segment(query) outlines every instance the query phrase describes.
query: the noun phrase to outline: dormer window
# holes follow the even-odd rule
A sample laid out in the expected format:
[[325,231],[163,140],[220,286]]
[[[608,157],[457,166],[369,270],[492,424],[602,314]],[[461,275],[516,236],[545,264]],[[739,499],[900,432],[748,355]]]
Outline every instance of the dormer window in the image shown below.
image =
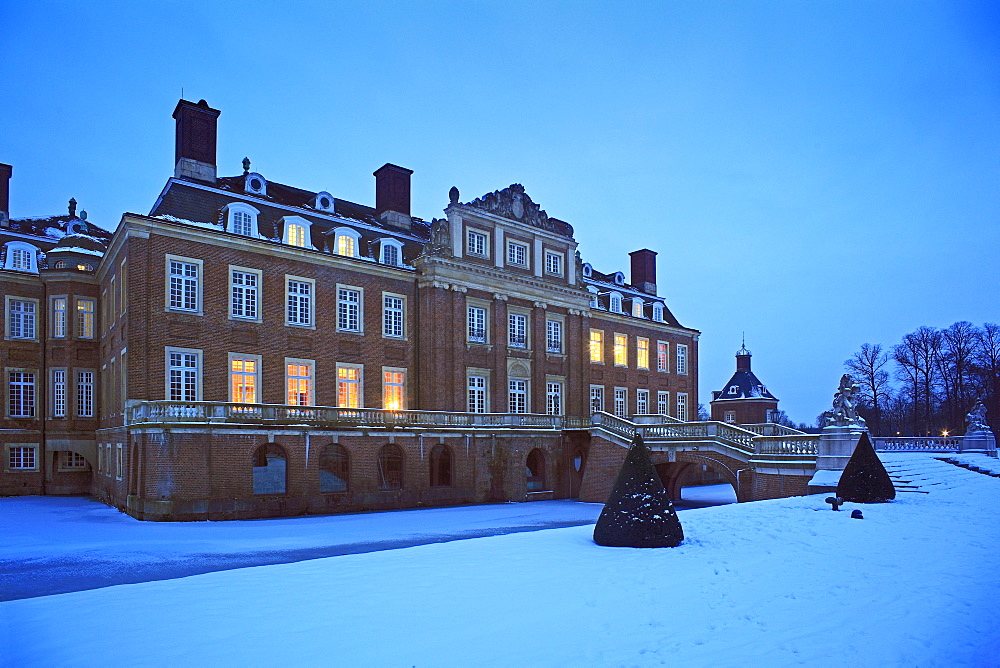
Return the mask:
[[291,223],[287,225],[286,231],[287,243],[290,245],[300,247],[305,247],[305,227],[299,224]]
[[644,318],[644,302],[640,299],[632,299],[632,316],[639,318]]
[[616,292],[611,292],[609,298],[609,311],[617,313],[623,313],[622,302],[622,295]]
[[738,392],[738,388],[735,386],[731,386],[728,393],[731,395],[736,395]]
[[266,190],[267,186],[266,180],[259,173],[250,173],[245,176],[245,193],[267,196]]
[[28,243],[19,241],[12,241],[5,244],[6,250],[6,256],[4,261],[3,268],[11,270],[38,273],[37,258],[38,248]]
[[313,199],[312,205],[316,210],[332,213],[334,212],[334,199],[332,195],[326,191],[318,192]]
[[624,281],[624,274],[621,272],[616,272],[613,277],[615,285],[619,285],[624,286],[625,282]]
[[229,232],[243,236],[258,237],[257,226],[257,217],[260,213],[256,208],[244,203],[231,203],[224,208],[226,219],[226,228]]
[[343,227],[335,229],[333,233],[334,238],[333,251],[335,254],[349,257],[359,257],[359,252],[361,237],[360,233],[350,228]]
[[652,319],[657,322],[663,322],[663,308],[662,304],[654,303],[652,309]]
[[379,254],[378,258],[380,263],[391,266],[402,266],[402,244],[397,240],[388,238],[384,238],[379,241]]
[[587,288],[590,293],[590,308],[601,309],[598,292],[597,288],[591,286]]

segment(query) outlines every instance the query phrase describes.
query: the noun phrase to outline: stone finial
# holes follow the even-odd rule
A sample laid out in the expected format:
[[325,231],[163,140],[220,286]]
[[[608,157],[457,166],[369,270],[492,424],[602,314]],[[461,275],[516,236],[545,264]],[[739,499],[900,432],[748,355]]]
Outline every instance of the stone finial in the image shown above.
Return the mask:
[[245,157],[242,162],[242,164],[244,171],[244,175],[248,174],[251,163],[250,159],[247,157]]
[[449,198],[450,204],[457,204],[459,201],[460,194],[457,187],[453,186],[449,191]]
[[77,202],[74,198],[70,198],[68,208],[70,217],[75,217],[77,209]]
[[81,216],[79,216],[81,220],[86,221],[87,219],[87,214],[86,210],[81,210],[80,215]]

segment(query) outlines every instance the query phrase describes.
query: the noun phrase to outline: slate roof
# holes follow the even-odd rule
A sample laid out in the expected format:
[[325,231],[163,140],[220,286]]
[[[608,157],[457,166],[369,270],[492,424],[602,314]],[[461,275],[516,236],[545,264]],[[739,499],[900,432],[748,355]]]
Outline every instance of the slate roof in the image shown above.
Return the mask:
[[[737,370],[721,391],[713,392],[713,401],[756,399],[779,401],[756,376],[749,367],[750,353],[744,346],[737,353]],[[744,356],[746,369],[741,368],[740,358]]]

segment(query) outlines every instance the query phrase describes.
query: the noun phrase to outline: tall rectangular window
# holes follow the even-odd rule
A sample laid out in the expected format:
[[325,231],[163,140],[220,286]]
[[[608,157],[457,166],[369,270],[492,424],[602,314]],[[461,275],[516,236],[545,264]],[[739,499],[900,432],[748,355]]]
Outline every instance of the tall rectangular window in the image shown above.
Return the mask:
[[590,402],[591,412],[600,412],[604,411],[604,387],[599,385],[590,385]]
[[8,449],[8,457],[7,466],[8,470],[35,470],[37,467],[37,446],[19,446],[11,445]]
[[382,263],[391,266],[399,266],[399,247],[389,244],[384,244],[382,247]]
[[312,378],[313,374],[313,363],[301,360],[286,361],[286,375],[287,387],[286,404],[296,406],[307,406],[313,404]]
[[404,410],[406,406],[405,397],[405,371],[401,369],[389,369],[383,368],[383,408],[390,410]]
[[487,341],[486,326],[486,309],[473,306],[469,306],[467,310],[467,320],[468,340],[471,342],[485,343]]
[[546,382],[546,413],[550,415],[561,415],[563,411],[562,404],[562,383],[556,382]]
[[8,299],[8,339],[35,339],[36,323],[36,304],[32,301],[13,299]]
[[88,299],[77,299],[76,303],[77,309],[77,337],[81,339],[93,339],[95,335],[95,304],[94,300]]
[[200,353],[192,351],[178,350],[167,350],[168,377],[168,401],[200,401]]
[[688,346],[684,344],[676,344],[676,364],[675,366],[677,374],[688,374]]
[[252,227],[253,219],[249,213],[242,211],[234,211],[232,217],[232,232],[239,235],[248,236],[253,236],[253,231]]
[[485,413],[487,409],[487,381],[485,376],[468,376],[467,383],[467,411],[473,413]]
[[676,417],[681,420],[686,421],[688,420],[688,397],[687,393],[677,393],[676,399],[677,405],[677,412]]
[[256,356],[244,356],[230,355],[230,401],[236,403],[259,403],[258,393],[259,381],[260,358]]
[[31,252],[25,249],[17,248],[10,249],[11,257],[10,265],[12,269],[30,271],[32,266],[31,257]]
[[35,417],[35,373],[22,371],[10,371],[8,375],[8,416],[13,417]]
[[231,289],[230,302],[230,316],[236,318],[254,320],[258,319],[259,305],[260,273],[235,269],[231,269],[230,280]]
[[487,235],[477,231],[468,230],[467,235],[467,253],[471,255],[484,256],[488,255],[487,246]]
[[90,371],[77,371],[76,395],[77,417],[94,417],[94,372]]
[[507,246],[507,264],[522,267],[527,266],[527,246],[522,243],[512,241],[508,241]]
[[628,361],[627,356],[627,348],[628,336],[624,334],[614,333],[614,340],[613,350],[614,358],[614,364],[617,366],[627,366]]
[[627,417],[627,388],[616,387],[614,390],[614,415],[621,418]]
[[66,338],[68,321],[67,310],[68,301],[66,297],[55,297],[52,301],[52,311],[53,315],[52,328],[52,336],[55,338]]
[[401,297],[383,294],[383,336],[390,338],[403,338],[404,334],[404,299]]
[[527,381],[523,380],[511,379],[509,382],[509,413],[527,413]]
[[664,372],[669,372],[668,357],[668,343],[663,341],[657,341],[657,371]]
[[642,369],[649,369],[649,340],[646,338],[637,338],[637,343],[636,347],[637,355],[637,368]]
[[306,247],[306,233],[305,226],[289,223],[286,235],[288,244],[293,246],[302,247]]
[[67,412],[67,371],[64,369],[56,369],[52,371],[52,395],[53,399],[52,412],[53,417],[61,418],[66,416]]
[[649,414],[649,390],[645,389],[636,389],[636,414],[643,415]]
[[309,281],[296,280],[288,278],[286,284],[287,305],[286,312],[286,325],[310,327],[313,323],[313,283]]
[[119,275],[119,285],[120,297],[119,301],[121,314],[125,313],[127,309],[127,273],[126,275],[127,265],[125,261],[120,264]]
[[338,406],[348,408],[361,408],[362,404],[361,393],[361,368],[356,366],[337,365],[337,378]]
[[116,461],[115,474],[117,479],[121,480],[123,476],[124,466],[124,451],[123,444],[116,444]]
[[661,415],[669,415],[669,391],[657,391],[657,413]]
[[552,353],[563,353],[563,322],[556,320],[546,320],[546,340],[547,352]]
[[508,328],[509,342],[510,347],[527,348],[527,317],[524,315],[511,313],[509,316],[509,326]]
[[169,307],[174,310],[193,311],[199,311],[199,264],[172,259],[168,262],[169,270]]
[[357,332],[361,332],[361,291],[354,289],[338,287],[337,318],[337,325],[338,331]]
[[590,361],[593,363],[604,363],[604,351],[603,330],[590,329],[590,339],[589,343],[590,347]]

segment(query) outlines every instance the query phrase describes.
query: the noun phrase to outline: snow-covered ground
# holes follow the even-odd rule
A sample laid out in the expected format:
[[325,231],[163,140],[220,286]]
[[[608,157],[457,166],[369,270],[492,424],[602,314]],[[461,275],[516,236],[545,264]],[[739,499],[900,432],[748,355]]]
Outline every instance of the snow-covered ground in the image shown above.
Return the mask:
[[[835,513],[817,496],[696,509],[680,515],[687,538],[680,547],[644,550],[600,547],[591,542],[592,526],[551,529],[211,573],[171,580],[125,585],[0,603],[0,663],[6,666],[61,665],[255,665],[274,664],[411,666],[474,665],[705,665],[1000,666],[1000,479],[968,471],[924,455],[893,455],[888,458],[927,479],[948,480],[927,493],[904,493],[891,504],[856,506]],[[101,548],[83,533],[70,531],[61,543],[66,556]],[[169,537],[158,545],[139,539],[144,551],[172,550]],[[52,526],[38,525],[34,542],[51,541]],[[95,538],[107,528],[100,520],[87,527]],[[30,559],[31,548],[19,542],[15,553]],[[318,519],[257,522],[264,527]],[[850,519],[850,510],[861,507],[866,519]],[[230,525],[204,522],[183,527]]]

